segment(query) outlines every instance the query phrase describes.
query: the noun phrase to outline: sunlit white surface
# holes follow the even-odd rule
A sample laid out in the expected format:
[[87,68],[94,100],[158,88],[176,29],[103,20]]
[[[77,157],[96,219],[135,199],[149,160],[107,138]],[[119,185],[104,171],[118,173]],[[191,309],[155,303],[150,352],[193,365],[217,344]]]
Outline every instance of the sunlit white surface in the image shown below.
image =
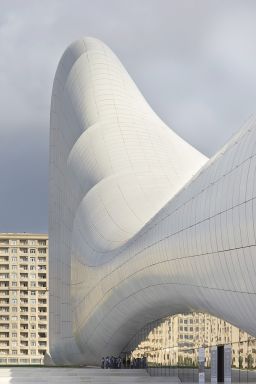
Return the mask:
[[210,161],[178,136],[159,119],[149,106],[115,55],[101,42],[92,38],[85,38],[74,43],[66,50],[57,69],[52,95],[50,153],[50,221],[49,225],[50,247],[50,355],[56,364],[99,363],[101,356],[118,354],[136,332],[148,322],[166,315],[195,310],[206,311],[225,319],[252,334],[256,334],[254,319],[256,282],[255,277],[254,187],[256,126],[253,120]]

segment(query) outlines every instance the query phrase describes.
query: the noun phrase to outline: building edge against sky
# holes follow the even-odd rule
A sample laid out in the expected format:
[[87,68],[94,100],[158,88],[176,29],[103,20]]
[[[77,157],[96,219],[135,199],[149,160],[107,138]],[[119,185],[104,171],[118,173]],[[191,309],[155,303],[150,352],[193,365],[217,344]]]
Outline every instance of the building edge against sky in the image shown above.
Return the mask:
[[224,319],[255,336],[256,332],[254,319],[256,306],[255,253],[255,179],[256,161],[255,157],[256,125],[253,119],[209,161],[167,127],[152,111],[119,61],[109,48],[95,38],[85,38],[74,43],[66,50],[57,69],[52,95],[50,145],[50,190],[49,221],[50,255],[50,354],[56,364],[97,363],[102,355],[118,354],[140,328],[150,321],[171,314],[193,311],[203,311]]

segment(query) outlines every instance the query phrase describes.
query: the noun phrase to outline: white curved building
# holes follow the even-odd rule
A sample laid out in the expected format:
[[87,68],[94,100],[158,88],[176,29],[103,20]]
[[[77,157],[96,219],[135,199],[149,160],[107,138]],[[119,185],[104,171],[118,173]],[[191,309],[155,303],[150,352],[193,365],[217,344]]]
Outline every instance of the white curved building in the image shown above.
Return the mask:
[[50,355],[56,364],[97,363],[102,355],[117,355],[139,329],[148,322],[166,315],[196,310],[205,311],[222,318],[255,335],[256,293],[255,225],[256,167],[256,126],[253,120],[210,161],[178,136],[160,120],[147,103],[113,52],[101,42],[90,37],[74,42],[65,52],[59,64],[55,77],[52,96],[50,146],[50,206],[49,210],[50,264]]

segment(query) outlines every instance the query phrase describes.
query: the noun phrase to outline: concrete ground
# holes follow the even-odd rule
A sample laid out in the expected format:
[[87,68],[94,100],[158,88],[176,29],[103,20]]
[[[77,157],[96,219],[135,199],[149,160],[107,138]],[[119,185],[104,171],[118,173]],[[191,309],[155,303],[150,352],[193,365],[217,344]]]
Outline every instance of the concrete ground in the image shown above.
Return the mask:
[[149,376],[146,370],[138,369],[105,370],[94,368],[73,368],[41,367],[4,367],[0,369],[0,384],[52,384],[56,383],[67,384],[79,384],[83,383],[98,384],[130,384],[149,383],[153,384],[170,383],[180,384],[178,377],[153,377]]

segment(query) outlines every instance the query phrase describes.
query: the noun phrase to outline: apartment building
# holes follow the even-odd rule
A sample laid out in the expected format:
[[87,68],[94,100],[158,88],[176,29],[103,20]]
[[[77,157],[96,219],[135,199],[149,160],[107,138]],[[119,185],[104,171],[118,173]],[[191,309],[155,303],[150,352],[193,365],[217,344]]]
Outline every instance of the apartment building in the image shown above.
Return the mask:
[[48,348],[48,235],[44,234],[20,233],[0,233],[0,365],[19,364],[43,364],[43,357]]

